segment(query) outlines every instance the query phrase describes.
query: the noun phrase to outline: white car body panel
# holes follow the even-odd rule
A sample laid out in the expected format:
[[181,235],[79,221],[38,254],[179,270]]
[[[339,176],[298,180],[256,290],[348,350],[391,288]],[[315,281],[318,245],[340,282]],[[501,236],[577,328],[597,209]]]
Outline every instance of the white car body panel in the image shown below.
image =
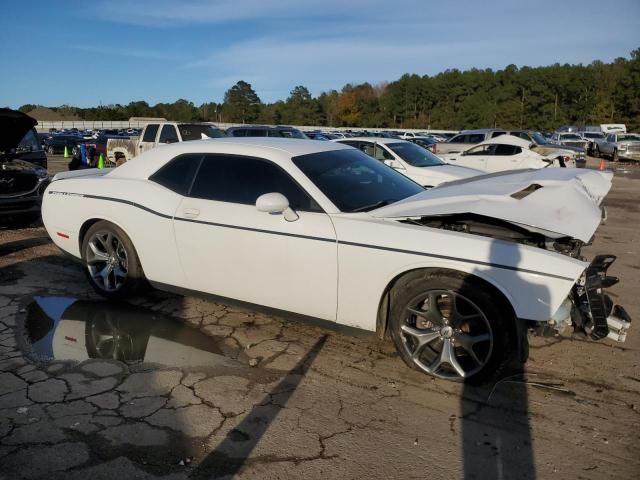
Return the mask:
[[[376,210],[371,214],[380,218],[398,218],[432,216],[462,213],[470,213],[497,218],[525,227],[532,227],[538,231],[547,232],[551,237],[570,236],[588,243],[601,221],[602,215],[599,205],[611,186],[612,173],[578,169],[546,169],[541,171],[508,172],[476,178],[472,181],[463,181],[441,186]],[[531,186],[541,187],[520,199],[511,196]]]
[[[512,135],[500,135],[500,136],[492,138],[471,147],[459,153],[446,153],[439,155],[443,160],[451,163],[492,173],[501,171],[523,169],[540,169],[552,166],[560,166],[553,160],[558,156],[564,156],[564,153],[558,150],[553,152],[545,157],[531,150],[531,142]],[[488,145],[507,145],[520,147],[523,151],[514,155],[486,155],[472,154],[471,152]]]
[[455,165],[442,165],[426,167],[417,167],[409,164],[386,145],[405,142],[405,140],[371,137],[353,137],[355,138],[341,139],[334,140],[334,142],[348,144],[348,142],[368,142],[379,147],[394,158],[383,162],[423,186],[432,187],[448,182],[474,177],[483,173],[476,169]]
[[[153,283],[197,290],[375,331],[377,308],[386,288],[395,277],[410,270],[427,267],[448,268],[477,275],[501,290],[510,301],[518,317],[541,321],[547,321],[566,298],[572,286],[588,264],[579,260],[538,248],[484,237],[401,223],[392,217],[421,214],[433,204],[432,212],[448,212],[459,188],[466,203],[475,194],[480,204],[484,194],[487,207],[511,201],[481,190],[489,187],[489,181],[463,181],[460,187],[440,187],[368,213],[342,213],[291,161],[292,156],[350,148],[333,142],[254,138],[230,138],[179,143],[155,149],[103,176],[88,176],[54,181],[47,189],[42,209],[44,224],[56,245],[77,257],[81,257],[79,246],[81,228],[88,220],[105,219],[121,227],[136,247],[146,277]],[[263,158],[281,166],[318,203],[325,213],[298,212],[301,218],[288,223],[282,216],[260,212],[252,206],[193,199],[179,195],[147,179],[173,157],[189,152],[238,154]],[[506,207],[494,216],[506,215],[509,221],[524,222],[528,216]],[[571,196],[583,195],[584,210],[574,210],[582,215],[594,211],[596,205],[572,186]],[[185,216],[187,208],[200,210],[197,221],[190,221]],[[553,179],[547,179],[548,189],[554,189]]]

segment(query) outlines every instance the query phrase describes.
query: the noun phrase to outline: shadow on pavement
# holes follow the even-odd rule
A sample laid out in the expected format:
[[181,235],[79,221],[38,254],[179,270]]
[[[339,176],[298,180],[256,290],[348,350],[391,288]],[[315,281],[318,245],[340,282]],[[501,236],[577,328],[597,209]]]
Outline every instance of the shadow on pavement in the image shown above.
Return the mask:
[[[242,467],[260,440],[267,431],[270,425],[276,418],[286,403],[297,388],[316,357],[322,349],[327,339],[327,335],[322,335],[303,358],[294,366],[272,391],[265,396],[244,418],[240,424],[229,432],[224,439],[193,471],[189,478],[203,479],[209,478],[214,471],[216,476],[227,475],[232,478]],[[259,408],[268,403],[271,395],[275,392],[279,393],[279,405],[275,405],[265,416],[265,410]],[[228,456],[228,452],[232,452],[232,456]]]
[[[497,372],[493,383],[483,386],[475,386],[465,383],[460,404],[460,416],[462,420],[462,447],[464,476],[464,480],[481,479],[536,479],[536,471],[530,422],[528,388],[522,364],[528,355],[528,348],[525,341],[518,350],[513,346],[518,344],[517,327],[501,343],[497,336],[494,349],[506,349],[515,361],[502,371]],[[492,265],[512,265],[517,267],[521,261],[519,249],[506,249],[502,242],[492,241],[488,262]],[[547,287],[539,284],[529,283],[526,287],[530,300],[548,304],[550,294]],[[504,313],[504,322],[498,322],[493,326],[507,328],[511,326],[508,322],[518,321],[506,307],[500,310]],[[523,327],[520,335],[526,335],[526,331]],[[500,305],[500,300],[496,299],[496,305]]]

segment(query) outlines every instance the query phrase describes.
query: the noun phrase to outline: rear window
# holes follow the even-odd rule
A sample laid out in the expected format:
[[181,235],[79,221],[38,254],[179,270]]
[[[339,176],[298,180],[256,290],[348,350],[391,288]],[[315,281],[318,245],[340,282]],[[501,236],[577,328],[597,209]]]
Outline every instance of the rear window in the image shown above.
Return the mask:
[[197,124],[191,125],[187,124],[183,124],[178,126],[183,141],[199,140],[202,139],[202,134],[210,138],[220,138],[226,136],[224,132],[218,128],[214,126],[210,125],[201,125]]
[[145,142],[155,142],[155,139],[158,131],[159,125],[157,124],[149,124],[145,129],[145,130],[142,141]]

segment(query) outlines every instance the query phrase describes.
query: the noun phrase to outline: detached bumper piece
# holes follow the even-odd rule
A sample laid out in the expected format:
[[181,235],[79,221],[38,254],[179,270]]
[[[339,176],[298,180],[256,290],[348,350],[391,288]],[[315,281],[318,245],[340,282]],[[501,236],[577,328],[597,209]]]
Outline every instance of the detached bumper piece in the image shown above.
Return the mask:
[[590,337],[595,340],[599,340],[603,338],[609,338],[615,341],[624,342],[626,338],[626,334],[631,324],[631,318],[622,306],[614,305],[610,297],[603,290],[620,282],[618,278],[607,275],[607,271],[616,259],[614,255],[600,255],[595,257],[583,276],[574,287],[574,300],[577,310],[572,317],[577,328],[582,330]]

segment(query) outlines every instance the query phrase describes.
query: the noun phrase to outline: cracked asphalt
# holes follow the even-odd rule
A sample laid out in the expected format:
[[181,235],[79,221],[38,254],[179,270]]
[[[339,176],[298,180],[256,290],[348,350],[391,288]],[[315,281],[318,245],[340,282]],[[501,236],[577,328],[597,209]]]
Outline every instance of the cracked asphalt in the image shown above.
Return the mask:
[[[113,306],[98,298],[86,282],[80,265],[66,257],[50,242],[42,226],[0,231],[0,479],[225,478],[430,478],[435,479],[534,478],[627,479],[640,477],[640,458],[636,452],[640,434],[640,329],[631,327],[626,343],[594,342],[573,335],[532,339],[530,359],[525,371],[479,388],[430,378],[406,367],[388,342],[352,336],[203,299],[153,292],[127,306]],[[620,173],[606,202],[610,216],[585,254],[612,253],[619,257],[611,272],[622,280],[610,293],[625,306],[632,317],[640,318],[639,199],[638,180]],[[53,340],[45,327],[59,319]]]

